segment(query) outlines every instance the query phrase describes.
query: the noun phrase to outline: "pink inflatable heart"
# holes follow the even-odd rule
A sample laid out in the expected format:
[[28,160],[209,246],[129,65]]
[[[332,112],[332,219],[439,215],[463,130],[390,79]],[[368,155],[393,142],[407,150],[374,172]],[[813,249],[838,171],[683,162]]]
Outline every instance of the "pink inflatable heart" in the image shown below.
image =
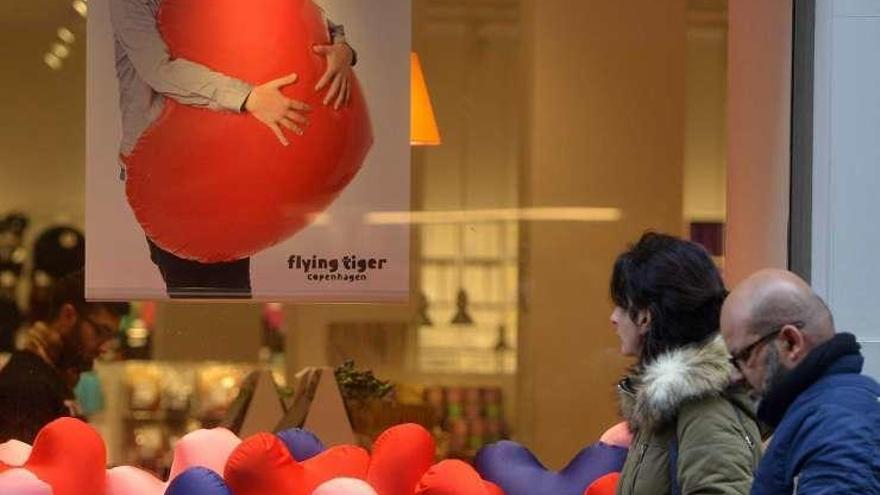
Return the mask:
[[107,473],[107,480],[106,495],[162,495],[165,490],[165,484],[161,481],[151,474],[137,468],[128,466],[123,466],[110,469]]
[[319,486],[311,495],[377,495],[377,493],[369,484],[362,480],[351,478],[338,478],[326,482]]
[[29,457],[32,449],[31,446],[23,442],[12,439],[0,445],[0,462],[8,466],[15,467],[23,466]]
[[632,442],[632,435],[626,422],[621,422],[606,431],[601,437],[600,442],[611,446],[623,447],[628,449]]
[[168,482],[172,481],[181,473],[192,467],[203,467],[218,473],[222,473],[231,454],[242,441],[235,434],[224,428],[207,429],[197,430],[186,435],[177,442],[174,449],[174,454]]
[[20,468],[16,468],[0,473],[0,495],[53,495],[51,487],[39,479],[31,472]]

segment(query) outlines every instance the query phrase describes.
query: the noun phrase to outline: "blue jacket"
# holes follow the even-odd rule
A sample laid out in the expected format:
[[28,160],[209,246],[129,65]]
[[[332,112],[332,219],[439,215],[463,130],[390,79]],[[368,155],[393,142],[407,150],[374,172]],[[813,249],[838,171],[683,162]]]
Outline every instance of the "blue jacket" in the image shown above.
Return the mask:
[[782,405],[781,419],[763,459],[756,472],[752,491],[752,495],[861,495],[880,494],[880,386],[872,379],[861,374],[864,359],[857,350],[829,359],[815,374],[816,380],[806,384],[790,403]]

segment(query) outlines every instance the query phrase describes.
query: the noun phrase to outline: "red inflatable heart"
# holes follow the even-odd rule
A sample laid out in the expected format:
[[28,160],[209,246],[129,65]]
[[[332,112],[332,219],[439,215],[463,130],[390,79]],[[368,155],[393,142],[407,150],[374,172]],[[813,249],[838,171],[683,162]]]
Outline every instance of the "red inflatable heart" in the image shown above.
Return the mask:
[[173,56],[185,58],[253,84],[261,84],[295,72],[300,80],[282,89],[285,96],[311,104],[310,123],[302,137],[287,133],[291,144],[284,148],[266,126],[250,115],[215,111],[183,105],[168,99],[160,118],[142,135],[131,155],[125,158],[128,175],[126,188],[130,205],[147,235],[159,246],[182,257],[205,262],[229,261],[246,257],[291,236],[307,225],[316,214],[324,210],[340,193],[360,169],[373,140],[366,103],[359,85],[354,78],[349,105],[338,111],[322,104],[324,94],[313,89],[326,68],[326,60],[312,50],[313,45],[330,43],[327,26],[319,8],[310,0],[163,0],[159,15],[159,28]]
[[343,446],[333,447],[302,463],[295,461],[282,441],[274,435],[264,433],[252,436],[240,444],[230,456],[225,469],[224,477],[228,485],[236,495],[264,495],[268,494],[307,495],[323,483],[334,478],[345,477],[364,479],[371,459],[363,449],[352,446]]
[[598,479],[588,487],[584,494],[585,495],[615,495],[620,477],[620,473],[610,473]]
[[412,495],[418,483],[434,462],[436,447],[433,437],[427,430],[417,424],[402,424],[389,429],[379,436],[373,446],[372,459],[367,476],[367,480],[379,495]]
[[291,457],[286,447],[276,436],[266,433],[261,433],[246,439],[233,451],[228,460],[224,472],[224,478],[229,486],[236,495],[262,495],[272,493],[291,495],[306,495],[303,490],[304,467]]
[[415,495],[504,495],[500,488],[493,484],[482,480],[478,473],[469,465],[459,460],[446,460],[430,468],[420,481],[415,491]]
[[343,445],[330,448],[310,459],[302,463],[305,467],[305,493],[310,494],[322,484],[335,478],[346,478],[365,479],[371,461],[370,456],[363,448],[347,445]]
[[92,495],[104,493],[106,476],[106,451],[104,443],[97,431],[81,421],[71,418],[61,418],[46,425],[37,435],[29,458],[24,467],[53,488],[54,495]]

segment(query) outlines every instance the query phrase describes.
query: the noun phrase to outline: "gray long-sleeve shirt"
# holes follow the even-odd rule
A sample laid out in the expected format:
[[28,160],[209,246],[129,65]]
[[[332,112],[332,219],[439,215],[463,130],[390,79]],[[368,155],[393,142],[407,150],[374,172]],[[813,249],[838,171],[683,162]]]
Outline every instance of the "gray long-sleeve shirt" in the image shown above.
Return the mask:
[[[139,137],[161,113],[165,96],[184,104],[222,111],[240,112],[252,88],[250,84],[214,71],[200,64],[180,58],[172,59],[157,26],[157,17],[161,0],[110,0],[110,11],[115,40],[115,61],[118,80],[123,132],[120,152],[126,156],[132,151]],[[336,41],[344,38],[344,27],[328,22],[331,38]]]

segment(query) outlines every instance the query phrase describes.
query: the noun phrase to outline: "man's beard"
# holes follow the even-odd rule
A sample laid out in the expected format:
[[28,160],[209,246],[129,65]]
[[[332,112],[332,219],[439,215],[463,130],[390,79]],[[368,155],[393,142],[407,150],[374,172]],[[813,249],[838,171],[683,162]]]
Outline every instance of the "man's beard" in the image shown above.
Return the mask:
[[80,372],[89,371],[93,369],[94,363],[92,359],[84,354],[82,332],[83,321],[78,319],[72,331],[67,334],[62,336],[62,346],[60,356],[56,365],[59,370],[65,371],[74,369]]
[[764,362],[765,374],[761,395],[762,398],[767,397],[774,389],[780,385],[788,374],[789,370],[785,369],[781,362],[777,348],[771,344],[768,349]]

